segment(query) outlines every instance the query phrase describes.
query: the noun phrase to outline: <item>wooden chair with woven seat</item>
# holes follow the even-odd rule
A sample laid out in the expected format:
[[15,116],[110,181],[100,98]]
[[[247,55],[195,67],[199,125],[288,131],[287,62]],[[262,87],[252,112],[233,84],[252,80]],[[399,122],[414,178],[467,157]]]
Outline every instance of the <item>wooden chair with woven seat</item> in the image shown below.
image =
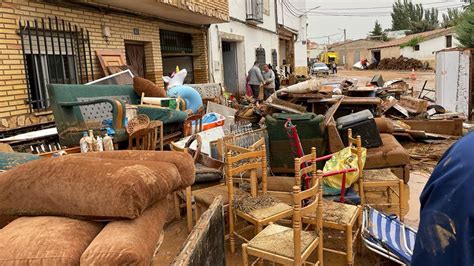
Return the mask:
[[[333,230],[338,233],[343,232],[343,236],[345,239],[345,249],[343,250],[338,249],[325,245],[324,251],[346,256],[347,265],[353,265],[355,256],[354,248],[361,229],[361,206],[357,206],[344,203],[345,178],[345,174],[352,172],[360,173],[359,168],[363,166],[361,160],[358,160],[358,168],[349,168],[337,171],[327,172],[323,174],[323,177],[327,177],[339,174],[343,174],[340,202],[331,201],[323,199],[322,203],[323,207],[323,213],[322,218],[323,222],[323,226],[327,235]],[[310,215],[303,217],[303,223],[315,224],[316,220]],[[351,148],[351,153],[361,158],[361,153],[356,153],[361,151],[361,144],[358,149]],[[316,159],[317,162],[323,161],[332,158],[333,154],[325,156]],[[297,165],[295,165],[295,169],[298,170]],[[330,231],[325,229],[330,229]]]
[[[362,205],[383,206],[391,207],[393,205],[398,205],[398,216],[400,221],[404,221],[403,213],[404,211],[403,204],[405,195],[404,194],[404,185],[403,180],[399,179],[389,168],[385,169],[360,170],[359,173],[358,187]],[[366,193],[372,191],[368,191],[369,188],[382,188],[386,189],[387,195],[387,203],[375,203],[371,204],[367,203]],[[361,154],[361,141],[360,136],[353,138],[351,128],[348,131],[348,137],[349,145],[352,146],[356,143],[357,153]],[[398,198],[398,203],[391,203],[392,191]]]
[[[247,243],[242,244],[242,258],[244,266],[249,265],[249,256],[254,256],[260,259],[266,260],[285,265],[303,265],[313,252],[317,249],[318,261],[314,265],[323,265],[323,250],[322,203],[322,171],[316,173],[312,173],[311,187],[301,192],[301,186],[294,186],[292,195],[293,199],[293,206],[292,210],[293,218],[292,228],[272,223],[260,232]],[[315,231],[309,231],[303,230],[302,216],[312,215],[317,220],[316,226],[307,227]],[[310,202],[306,205],[302,205],[306,202]]]
[[[226,173],[228,194],[229,206],[228,215],[229,213],[229,235],[231,252],[235,253],[235,237],[245,241],[249,241],[234,228],[238,217],[253,225],[256,234],[263,230],[263,227],[271,223],[290,216],[293,210],[291,206],[285,203],[278,202],[269,206],[264,206],[247,211],[234,206],[235,191],[234,186],[234,176],[242,174],[248,171],[250,172],[250,197],[256,198],[262,196],[267,196],[267,165],[265,145],[262,145],[262,149],[245,153],[233,155],[229,150],[226,155]],[[258,193],[258,183],[257,172],[259,169],[262,173],[261,178],[261,194]]]
[[155,150],[156,146],[156,135],[155,137],[156,130],[153,128],[144,128],[136,131],[132,133],[129,137],[129,142],[128,149],[131,150]]
[[[219,195],[223,197],[224,209],[227,213],[228,209],[228,201],[227,180],[224,183],[214,186],[206,188],[193,191],[193,194],[196,205],[196,218],[199,218],[200,214],[211,205],[215,197],[219,196]],[[225,152],[231,152],[237,154],[241,154],[251,152],[256,150],[261,149],[265,142],[263,138],[247,148],[245,148],[230,144],[225,144],[224,147]]]
[[198,133],[202,131],[202,120],[203,116],[200,114],[197,114],[189,116],[188,117],[184,122],[183,125],[183,136],[185,137]]

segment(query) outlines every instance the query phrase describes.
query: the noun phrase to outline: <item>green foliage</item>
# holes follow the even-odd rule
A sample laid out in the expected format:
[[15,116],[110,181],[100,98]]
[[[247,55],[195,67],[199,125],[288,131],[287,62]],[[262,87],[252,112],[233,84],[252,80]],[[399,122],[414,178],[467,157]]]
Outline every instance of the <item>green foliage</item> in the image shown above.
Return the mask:
[[443,20],[441,24],[441,27],[445,28],[452,27],[458,25],[461,18],[463,12],[458,9],[448,9],[446,14],[443,14],[442,16]]
[[436,29],[439,25],[438,16],[438,10],[434,8],[428,9],[424,9],[422,4],[414,4],[409,0],[397,0],[392,7],[392,11],[391,15],[392,19],[392,30],[407,30],[409,34],[419,33]]
[[421,36],[417,36],[419,37],[415,37],[411,39],[407,42],[399,46],[402,48],[409,47],[414,47],[423,41],[423,37]]
[[381,26],[379,22],[376,19],[374,28],[369,34],[370,39],[377,39],[385,41],[389,40],[388,39],[386,33],[383,31]]
[[474,48],[474,7],[472,4],[470,7],[466,9],[461,18],[456,28],[457,37],[456,37],[463,46],[467,48]]

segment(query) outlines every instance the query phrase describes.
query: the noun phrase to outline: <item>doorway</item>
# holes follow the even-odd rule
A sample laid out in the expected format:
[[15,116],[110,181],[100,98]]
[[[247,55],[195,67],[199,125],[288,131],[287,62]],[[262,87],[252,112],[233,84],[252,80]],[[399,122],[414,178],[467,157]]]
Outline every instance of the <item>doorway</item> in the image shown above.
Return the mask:
[[128,42],[126,43],[125,44],[125,48],[126,60],[133,74],[141,77],[145,77],[146,70],[145,53],[145,45],[142,43]]
[[222,44],[223,68],[224,80],[224,84],[228,91],[232,93],[238,93],[238,81],[237,58],[237,47],[236,42],[229,42],[223,41]]
[[376,51],[372,51],[372,58],[376,60],[376,62],[380,62],[381,58],[381,51],[379,50],[374,50]]

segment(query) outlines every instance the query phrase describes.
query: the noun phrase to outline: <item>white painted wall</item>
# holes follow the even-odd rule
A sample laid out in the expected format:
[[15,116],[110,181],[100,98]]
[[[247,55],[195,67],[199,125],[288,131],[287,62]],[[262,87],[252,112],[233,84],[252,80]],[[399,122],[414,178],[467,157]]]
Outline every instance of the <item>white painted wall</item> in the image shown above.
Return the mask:
[[[432,39],[419,43],[420,48],[419,51],[415,51],[413,47],[407,47],[401,48],[401,55],[410,58],[414,58],[422,61],[429,60],[435,60],[435,52],[446,48],[446,36],[441,36],[436,38]],[[460,44],[453,34],[452,41],[452,47],[459,47]]]
[[209,29],[209,67],[211,75],[211,81],[218,83],[224,82],[222,56],[222,52],[221,41],[230,41],[221,38],[222,33],[234,34],[240,36],[243,40],[237,43],[237,68],[239,79],[239,93],[245,93],[245,76],[253,64],[256,59],[255,50],[261,46],[265,49],[265,58],[268,63],[272,63],[272,49],[276,49],[279,57],[278,35],[276,33],[274,0],[263,0],[268,2],[269,10],[269,14],[263,14],[263,23],[256,26],[251,25],[246,23],[246,11],[245,0],[238,0],[234,1],[229,1],[229,6],[231,21],[227,23],[213,24]]

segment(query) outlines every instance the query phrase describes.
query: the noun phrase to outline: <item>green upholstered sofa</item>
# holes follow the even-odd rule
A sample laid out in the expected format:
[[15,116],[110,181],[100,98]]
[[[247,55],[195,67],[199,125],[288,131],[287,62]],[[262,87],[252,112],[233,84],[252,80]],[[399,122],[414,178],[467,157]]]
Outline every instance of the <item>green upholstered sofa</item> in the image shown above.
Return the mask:
[[[67,84],[52,84],[47,86],[55,121],[58,131],[60,143],[67,146],[77,146],[84,130],[92,129],[96,132],[104,133],[105,129],[101,124],[104,120],[108,119],[112,120],[112,127],[115,131],[114,141],[119,142],[128,141],[128,136],[126,130],[126,107],[125,103],[132,104],[139,104],[140,98],[135,92],[132,85],[89,85]],[[181,131],[183,122],[187,117],[187,113],[179,111],[173,110],[149,107],[139,106],[137,112],[140,114],[146,114],[153,120],[160,120],[164,122],[164,135],[174,132]]]

